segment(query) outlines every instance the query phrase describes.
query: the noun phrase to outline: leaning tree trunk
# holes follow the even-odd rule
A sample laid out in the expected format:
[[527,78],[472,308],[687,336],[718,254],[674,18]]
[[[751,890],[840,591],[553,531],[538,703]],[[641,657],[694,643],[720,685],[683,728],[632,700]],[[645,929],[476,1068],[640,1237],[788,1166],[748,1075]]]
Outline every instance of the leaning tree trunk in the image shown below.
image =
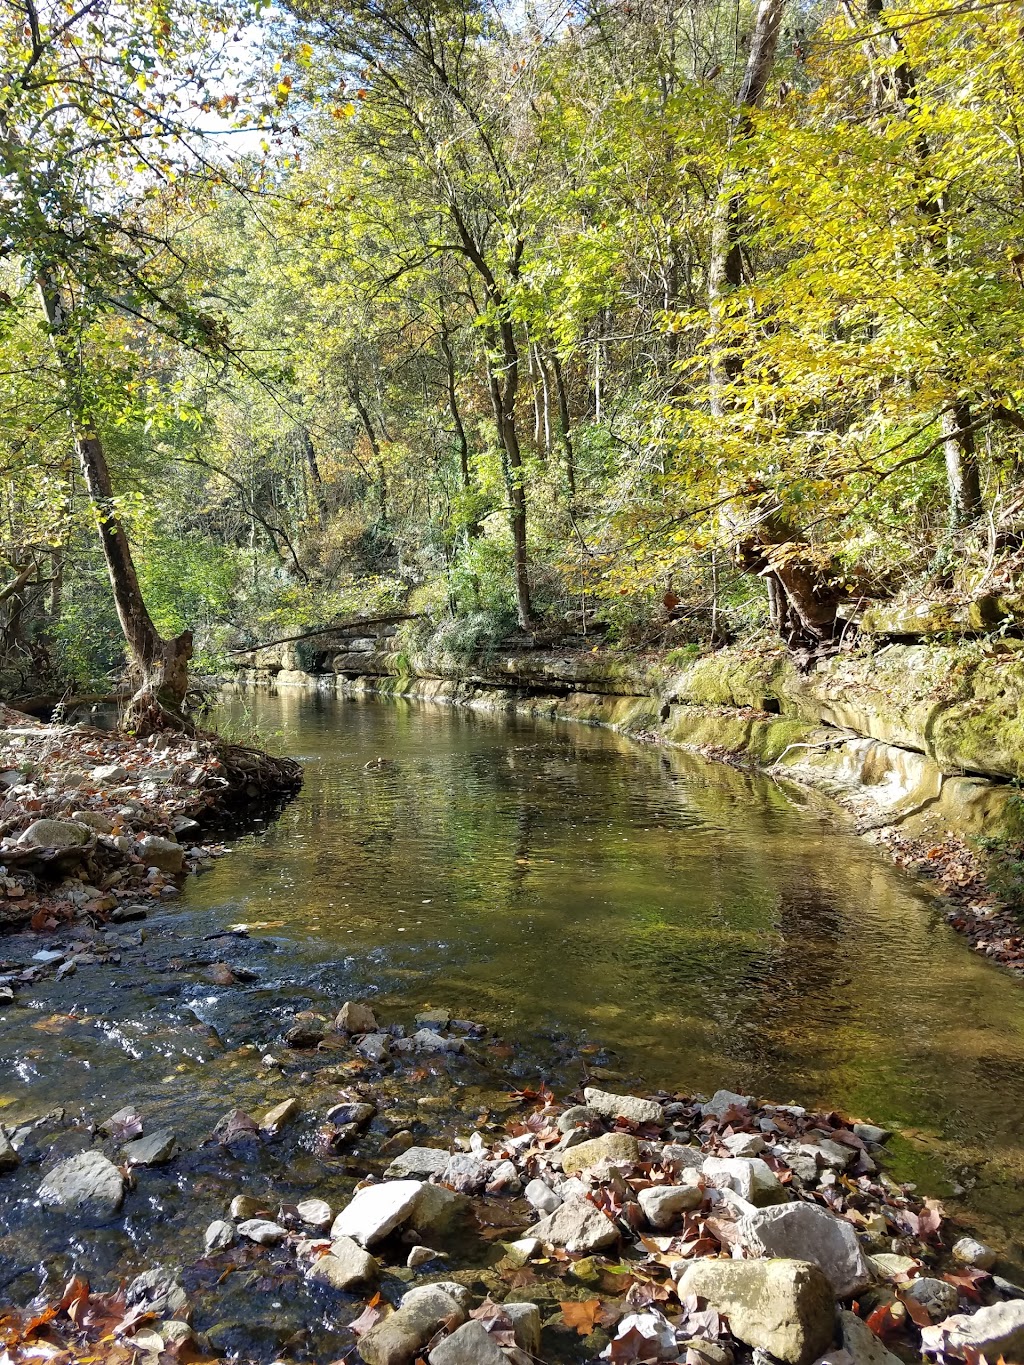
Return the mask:
[[188,683],[188,663],[192,656],[192,632],[186,631],[169,641],[160,636],[149,614],[140,587],[128,539],[118,517],[110,474],[102,441],[86,416],[76,362],[71,346],[71,319],[55,277],[44,267],[37,272],[38,289],[62,379],[76,456],[96,519],[118,618],[128,649],[134,692],[122,723],[138,735],[146,735],[160,729],[190,729],[182,714]]

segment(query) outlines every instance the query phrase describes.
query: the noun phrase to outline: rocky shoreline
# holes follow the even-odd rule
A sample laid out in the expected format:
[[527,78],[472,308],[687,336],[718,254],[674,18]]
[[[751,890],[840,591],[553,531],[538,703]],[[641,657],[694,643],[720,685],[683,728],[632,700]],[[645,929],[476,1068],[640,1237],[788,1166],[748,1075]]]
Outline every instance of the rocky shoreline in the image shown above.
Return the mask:
[[[998,1274],[997,1253],[950,1227],[937,1203],[885,1174],[886,1130],[842,1115],[765,1102],[737,1093],[631,1095],[608,1090],[601,1067],[583,1062],[579,1090],[559,1098],[542,1082],[483,1097],[479,1069],[516,1050],[442,1009],[423,1011],[410,1028],[380,1020],[368,1002],[349,1001],[332,1017],[309,1010],[293,1015],[269,1050],[247,1049],[247,1067],[291,1088],[265,1112],[230,1108],[193,1151],[132,1105],[102,1119],[51,1115],[1,1130],[0,1193],[17,1181],[21,1199],[67,1224],[74,1271],[56,1293],[43,1291],[0,1317],[7,1361],[114,1361],[121,1365],[197,1360],[362,1360],[367,1365],[674,1361],[689,1364],[896,1365],[901,1358],[993,1364],[1024,1360],[1024,1291]],[[158,1180],[173,1179],[191,1209],[182,1254],[105,1286],[91,1281],[90,1256],[117,1220],[162,1217]],[[321,1172],[296,1199],[282,1176],[313,1158]],[[253,1336],[220,1321],[230,1292]],[[285,1328],[297,1320],[317,1325],[316,1341]],[[256,1348],[260,1318],[268,1322],[272,1340]],[[267,1161],[280,1175],[267,1183]]]
[[[302,771],[298,763],[223,742],[213,735],[158,735],[143,741],[82,725],[46,725],[5,707],[0,709],[0,930],[26,923],[43,930],[81,918],[96,926],[144,918],[148,905],[176,896],[181,876],[206,869],[223,848],[203,834],[243,811],[249,817],[281,803],[301,787]],[[0,991],[10,991],[14,983],[0,979]]]

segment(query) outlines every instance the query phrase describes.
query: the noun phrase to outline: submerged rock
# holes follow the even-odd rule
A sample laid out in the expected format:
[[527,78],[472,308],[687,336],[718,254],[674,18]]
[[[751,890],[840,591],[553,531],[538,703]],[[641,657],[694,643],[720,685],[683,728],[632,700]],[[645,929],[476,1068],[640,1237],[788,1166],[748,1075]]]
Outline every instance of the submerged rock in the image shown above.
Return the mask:
[[127,1309],[145,1309],[159,1317],[169,1317],[186,1307],[188,1300],[185,1291],[176,1281],[172,1273],[164,1268],[156,1267],[135,1277],[125,1290],[125,1301]]
[[237,1227],[238,1234],[263,1246],[271,1246],[283,1240],[287,1234],[286,1229],[275,1222],[267,1219],[251,1218],[239,1223]]
[[706,1258],[689,1264],[679,1282],[680,1298],[693,1293],[728,1318],[733,1336],[747,1345],[765,1351],[787,1365],[809,1365],[831,1345],[835,1318],[834,1294],[828,1281],[817,1267],[803,1260],[739,1261]]
[[121,1155],[129,1166],[146,1166],[164,1164],[172,1159],[177,1149],[178,1144],[175,1135],[164,1128],[148,1136],[142,1137],[128,1143],[121,1149]]
[[348,1236],[332,1240],[330,1252],[315,1261],[307,1273],[307,1279],[315,1283],[323,1284],[339,1291],[347,1291],[357,1285],[372,1283],[379,1277],[379,1266],[377,1260]]
[[60,1163],[50,1172],[39,1187],[38,1194],[41,1201],[46,1207],[100,1217],[111,1216],[119,1210],[124,1198],[125,1182],[121,1172],[100,1152],[91,1149]]

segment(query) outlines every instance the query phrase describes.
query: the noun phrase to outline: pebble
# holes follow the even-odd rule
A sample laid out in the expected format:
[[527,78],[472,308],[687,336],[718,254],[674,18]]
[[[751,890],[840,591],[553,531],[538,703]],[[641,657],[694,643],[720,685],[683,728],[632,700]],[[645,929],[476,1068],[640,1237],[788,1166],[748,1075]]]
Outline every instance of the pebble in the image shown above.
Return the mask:
[[218,1219],[210,1223],[206,1230],[204,1238],[204,1248],[207,1256],[232,1245],[236,1236],[236,1230],[233,1224],[223,1219]]
[[331,1205],[323,1199],[313,1198],[297,1203],[296,1212],[303,1223],[315,1229],[323,1229],[329,1226],[333,1219],[334,1215]]
[[986,1270],[990,1270],[997,1260],[997,1253],[991,1248],[971,1237],[963,1237],[955,1242],[952,1249],[953,1258],[963,1264]]

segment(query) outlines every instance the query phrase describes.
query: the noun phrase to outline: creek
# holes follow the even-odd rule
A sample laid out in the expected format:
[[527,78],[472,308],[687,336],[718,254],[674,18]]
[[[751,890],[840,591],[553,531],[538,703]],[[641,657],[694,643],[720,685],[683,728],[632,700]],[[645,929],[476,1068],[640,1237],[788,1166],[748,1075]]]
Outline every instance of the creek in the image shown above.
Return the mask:
[[[205,1226],[240,1189],[340,1200],[354,1179],[345,1157],[325,1156],[312,1137],[237,1160],[201,1143],[228,1107],[257,1111],[316,1081],[299,1067],[261,1068],[264,1053],[288,1060],[280,1035],[300,1009],[334,1010],[345,999],[371,998],[379,1018],[408,1024],[422,1007],[444,1007],[499,1034],[484,1060],[450,1076],[439,1066],[394,1086],[397,1123],[436,1115],[437,1133],[463,1131],[471,1106],[500,1108],[500,1091],[544,1079],[566,1094],[587,1069],[611,1089],[737,1090],[792,1103],[833,1107],[894,1129],[890,1167],[1017,1259],[1024,1200],[1024,994],[1019,983],[965,948],[931,897],[850,831],[832,809],[795,786],[589,728],[409,702],[343,698],[293,691],[226,702],[223,717],[239,733],[252,722],[270,747],[303,759],[306,786],[277,822],[229,841],[229,853],[142,926],[125,925],[123,961],[40,983],[0,1016],[0,1120],[9,1128],[58,1107],[99,1120],[128,1103],[177,1134],[184,1153],[170,1166],[143,1172],[118,1221],[89,1233],[37,1207],[32,1152],[0,1185],[0,1300],[21,1302],[78,1268],[103,1281],[164,1260],[197,1258]],[[205,1316],[230,1321],[221,1340],[270,1357],[302,1320],[301,1295],[271,1283],[273,1331],[241,1306],[242,1336],[231,1338],[230,1284]],[[205,970],[221,959],[255,974],[252,983],[215,987]],[[12,960],[39,947],[36,937],[8,937],[0,955]],[[88,1144],[77,1128],[60,1132],[56,1148],[66,1156]],[[53,1159],[53,1134],[40,1141],[38,1161]]]

